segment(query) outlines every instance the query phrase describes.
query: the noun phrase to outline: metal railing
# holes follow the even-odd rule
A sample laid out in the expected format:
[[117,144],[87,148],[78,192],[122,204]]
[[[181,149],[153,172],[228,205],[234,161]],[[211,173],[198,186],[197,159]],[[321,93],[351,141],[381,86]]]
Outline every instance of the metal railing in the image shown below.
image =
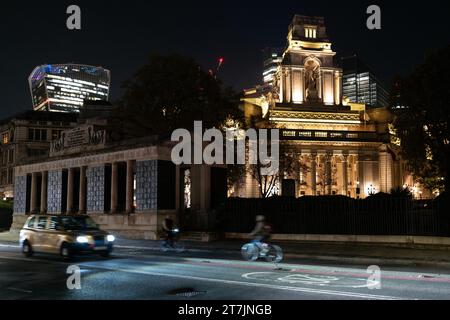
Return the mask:
[[450,214],[445,206],[434,203],[428,207],[414,206],[414,201],[407,198],[400,198],[370,199],[358,200],[345,197],[325,197],[282,198],[256,199],[246,199],[232,198],[228,199],[225,206],[222,224],[225,232],[248,232],[254,227],[256,215],[265,215],[268,222],[272,225],[274,233],[289,234],[332,234],[355,235],[404,235],[427,236],[450,236]]

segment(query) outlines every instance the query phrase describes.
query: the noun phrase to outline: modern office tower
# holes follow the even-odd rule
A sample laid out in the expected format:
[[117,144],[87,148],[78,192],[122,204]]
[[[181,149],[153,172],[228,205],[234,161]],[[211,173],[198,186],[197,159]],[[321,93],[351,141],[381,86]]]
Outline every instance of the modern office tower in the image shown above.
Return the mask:
[[36,67],[31,74],[29,78],[29,83],[33,106],[34,111],[78,112],[83,105],[85,100],[108,100],[109,96],[110,78],[110,71],[101,67],[96,67],[87,65],[69,64],[58,64],[54,65],[44,65]]
[[264,84],[268,85],[272,85],[274,81],[274,76],[276,75],[277,69],[280,64],[282,60],[283,48],[267,48],[263,50],[263,78]]
[[361,103],[365,104],[369,107],[387,107],[389,104],[389,94],[379,79],[375,76],[374,72],[355,55],[342,58],[343,78],[343,96],[348,98],[350,102]]

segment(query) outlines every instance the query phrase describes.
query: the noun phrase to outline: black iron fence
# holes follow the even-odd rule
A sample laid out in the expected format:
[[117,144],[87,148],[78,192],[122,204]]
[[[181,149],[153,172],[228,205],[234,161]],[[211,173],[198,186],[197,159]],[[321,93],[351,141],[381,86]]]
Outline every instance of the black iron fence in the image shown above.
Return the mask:
[[287,234],[332,234],[355,235],[405,235],[428,236],[450,236],[450,212],[448,208],[448,201],[423,201],[419,203],[407,198],[383,197],[370,197],[363,200],[358,200],[339,196],[319,197],[285,198],[280,197],[264,199],[253,199],[231,198],[227,200],[220,215],[222,231],[248,233],[254,227],[256,215],[264,215],[272,227],[274,233]]

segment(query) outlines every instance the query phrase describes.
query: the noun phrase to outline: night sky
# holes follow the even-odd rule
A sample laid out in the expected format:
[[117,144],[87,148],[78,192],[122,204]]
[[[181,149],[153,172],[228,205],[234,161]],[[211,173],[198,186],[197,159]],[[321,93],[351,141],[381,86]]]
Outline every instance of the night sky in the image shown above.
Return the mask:
[[[389,84],[392,75],[408,73],[414,65],[421,62],[426,50],[449,44],[449,10],[447,2],[430,0],[422,3],[415,1],[282,1],[142,1],[131,0],[123,1],[54,1],[42,0],[1,3],[0,8],[0,91],[2,98],[0,118],[32,108],[27,79],[35,65],[72,62],[84,64],[100,65],[112,71],[112,83],[111,100],[120,96],[122,82],[128,78],[144,63],[149,53],[176,53],[193,57],[206,69],[216,67],[218,57],[223,56],[226,60],[219,77],[238,91],[261,81],[262,48],[272,46],[277,47],[285,45],[288,26],[295,14],[325,16],[329,36],[333,43],[333,49],[341,55],[358,53],[383,81]],[[382,30],[372,32],[366,28],[366,8],[371,4],[379,4],[382,10]],[[73,3],[82,8],[82,31],[69,31],[66,27],[66,8]]]

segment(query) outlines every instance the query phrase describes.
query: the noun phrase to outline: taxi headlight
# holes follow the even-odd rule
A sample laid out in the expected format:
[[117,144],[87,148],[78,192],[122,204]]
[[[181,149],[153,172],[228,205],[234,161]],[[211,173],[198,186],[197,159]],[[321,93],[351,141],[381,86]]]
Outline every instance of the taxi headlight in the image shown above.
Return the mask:
[[78,236],[76,239],[77,242],[83,244],[88,243],[89,241],[87,237],[85,236]]
[[110,242],[114,242],[115,241],[115,237],[112,235],[108,235],[107,237],[107,241]]

